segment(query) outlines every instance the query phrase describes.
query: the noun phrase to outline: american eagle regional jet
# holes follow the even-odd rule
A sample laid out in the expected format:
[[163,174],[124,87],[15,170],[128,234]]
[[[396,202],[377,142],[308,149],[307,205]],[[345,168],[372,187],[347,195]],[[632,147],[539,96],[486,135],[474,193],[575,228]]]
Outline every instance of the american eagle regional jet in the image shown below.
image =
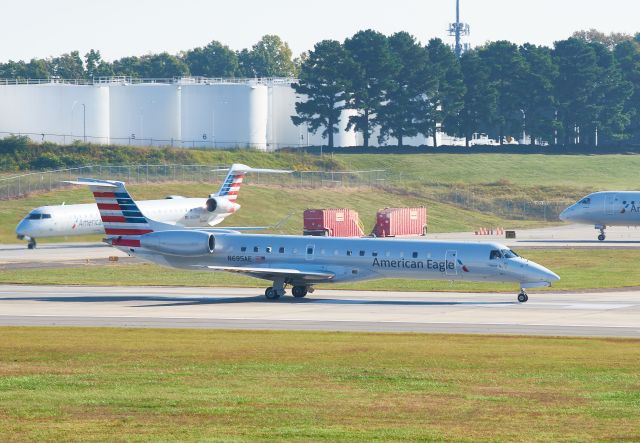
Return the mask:
[[608,226],[636,226],[640,225],[640,192],[636,191],[604,191],[590,194],[581,199],[561,212],[559,218],[564,221],[585,224],[592,224],[600,233],[597,238],[601,241],[606,240],[605,231]]
[[[248,172],[287,173],[292,171],[252,168],[242,164],[233,164],[230,169],[219,191],[206,198],[188,198],[180,196],[170,196],[164,199],[140,201],[138,205],[145,215],[167,224],[188,227],[200,227],[215,226],[240,209],[240,205],[236,201],[244,177]],[[27,239],[29,249],[36,248],[36,238],[104,234],[103,224],[96,204],[74,204],[45,206],[34,209],[16,226],[17,239]]]
[[529,300],[525,289],[548,286],[559,279],[558,275],[538,264],[520,257],[504,245],[490,242],[453,242],[418,240],[396,240],[369,238],[354,239],[348,238],[242,234],[234,230],[210,229],[185,229],[153,220],[145,215],[128,193],[123,182],[88,179],[80,179],[73,184],[88,185],[93,193],[104,225],[108,243],[136,257],[165,266],[189,270],[206,270],[238,273],[274,282],[265,292],[266,299],[277,299],[285,294],[286,287],[291,285],[293,297],[303,297],[312,292],[315,284],[344,282],[388,278],[518,283],[521,289],[518,298],[519,303]]

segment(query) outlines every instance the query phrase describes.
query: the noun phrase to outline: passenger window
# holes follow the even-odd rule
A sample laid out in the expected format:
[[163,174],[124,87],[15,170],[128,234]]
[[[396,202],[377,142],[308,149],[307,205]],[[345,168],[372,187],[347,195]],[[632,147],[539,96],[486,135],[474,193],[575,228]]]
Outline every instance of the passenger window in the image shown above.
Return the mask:
[[415,250],[412,254],[412,258],[418,258],[418,252],[415,252]]
[[273,247],[269,246],[267,247],[266,248],[266,253],[270,253],[272,252],[272,248]]
[[246,246],[242,246],[241,248],[241,252],[246,252],[246,248],[247,250]]
[[373,251],[372,254],[373,257],[377,257],[378,254],[377,251]]
[[307,253],[308,255],[312,255],[314,252],[314,251],[313,247],[308,247],[307,249]]
[[346,253],[347,256],[352,256],[352,252],[351,250],[347,250]]
[[284,247],[280,247],[279,249],[279,253],[281,253],[281,254],[285,252],[285,248]]
[[360,250],[359,253],[360,256],[365,256],[365,252],[364,250]]
[[253,251],[257,253],[258,251],[259,253],[259,247],[255,246],[253,249]]

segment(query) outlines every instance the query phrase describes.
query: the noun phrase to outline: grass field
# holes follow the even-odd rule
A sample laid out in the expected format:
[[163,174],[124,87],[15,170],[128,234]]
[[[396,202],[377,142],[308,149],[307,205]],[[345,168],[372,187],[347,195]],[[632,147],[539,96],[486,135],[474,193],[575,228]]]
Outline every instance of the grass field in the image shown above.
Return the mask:
[[[428,207],[429,228],[431,232],[474,230],[481,226],[494,226],[525,227],[538,225],[542,222],[513,221],[432,200],[430,194],[425,190],[407,191],[364,188],[326,189],[277,188],[264,186],[251,185],[242,187],[238,202],[242,205],[242,209],[224,224],[234,226],[250,226],[274,224],[290,213],[294,213],[288,222],[282,226],[281,232],[289,234],[302,234],[302,212],[309,207],[345,207],[357,210],[364,225],[366,235],[372,231],[376,210],[390,206],[417,206],[424,205]],[[88,190],[81,188],[72,188],[45,194],[41,194],[22,199],[0,202],[0,243],[15,243],[15,226],[32,208],[48,204],[77,203],[89,203],[94,201]],[[141,200],[159,198],[172,194],[194,197],[217,191],[217,185],[202,183],[182,184],[176,183],[162,184],[134,185],[128,187],[134,198]],[[83,238],[69,237],[76,241]]]
[[[165,268],[150,264],[127,264],[111,263],[105,266],[86,265],[81,267],[42,269],[0,270],[0,283],[17,284],[50,284],[55,285],[76,284],[93,285],[190,286],[212,287],[217,286],[268,287],[268,282],[238,275],[216,272],[187,271]],[[549,268],[561,276],[561,280],[551,288],[531,290],[532,293],[541,290],[572,290],[640,287],[640,275],[637,271],[637,264],[640,260],[640,250],[613,250],[601,249],[595,250],[561,249],[545,250],[533,249],[520,251],[526,257]],[[517,284],[511,284],[407,280],[388,279],[346,284],[319,285],[318,288],[332,288],[399,291],[464,291],[513,292],[517,290]],[[606,265],[613,262],[617,264],[613,267]]]
[[422,182],[447,183],[484,184],[506,181],[522,187],[553,186],[575,188],[614,189],[638,189],[637,171],[640,167],[640,155],[553,155],[531,154],[526,155],[506,154],[421,154],[399,155],[363,154],[351,155],[341,154],[334,157],[347,169],[385,169],[395,176]]
[[5,441],[285,441],[442,441],[637,441],[640,437],[640,344],[639,340],[431,335],[254,331],[55,328],[0,328],[0,428]]

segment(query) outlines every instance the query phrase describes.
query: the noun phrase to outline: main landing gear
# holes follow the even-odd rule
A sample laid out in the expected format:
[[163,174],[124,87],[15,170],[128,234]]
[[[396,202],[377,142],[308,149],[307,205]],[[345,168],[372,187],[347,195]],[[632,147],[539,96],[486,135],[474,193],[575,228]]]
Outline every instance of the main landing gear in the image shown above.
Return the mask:
[[606,237],[605,234],[605,232],[606,226],[601,226],[597,225],[596,224],[595,229],[599,229],[600,233],[597,238],[598,238],[599,241],[604,241]]
[[524,289],[521,289],[521,292],[517,295],[518,302],[523,303],[527,302],[528,300],[528,296]]
[[[268,287],[265,291],[265,297],[270,300],[276,300],[285,295],[286,294],[285,285],[278,286],[274,283],[274,287]],[[292,293],[293,297],[297,298],[301,298],[305,297],[309,293],[311,293],[315,290],[309,286],[300,285],[292,287]]]

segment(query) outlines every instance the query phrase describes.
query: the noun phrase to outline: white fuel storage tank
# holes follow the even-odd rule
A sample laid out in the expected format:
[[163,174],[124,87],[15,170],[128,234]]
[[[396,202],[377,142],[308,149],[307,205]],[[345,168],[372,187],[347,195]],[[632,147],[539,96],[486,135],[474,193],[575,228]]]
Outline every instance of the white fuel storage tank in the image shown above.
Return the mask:
[[267,86],[254,82],[235,83],[231,82],[214,82],[203,84],[182,84],[181,111],[182,145],[186,147],[216,147],[220,148],[247,147],[264,150],[267,146],[268,92]]
[[0,128],[1,136],[5,136],[9,133],[27,135],[36,142],[47,141],[62,144],[85,139],[94,143],[109,143],[109,87],[97,85],[78,85],[55,83],[36,84],[0,85]]
[[148,145],[167,146],[177,145],[181,139],[180,99],[181,91],[180,85],[155,83],[129,84],[123,83],[119,84],[110,84],[110,131],[112,142],[116,144]]

